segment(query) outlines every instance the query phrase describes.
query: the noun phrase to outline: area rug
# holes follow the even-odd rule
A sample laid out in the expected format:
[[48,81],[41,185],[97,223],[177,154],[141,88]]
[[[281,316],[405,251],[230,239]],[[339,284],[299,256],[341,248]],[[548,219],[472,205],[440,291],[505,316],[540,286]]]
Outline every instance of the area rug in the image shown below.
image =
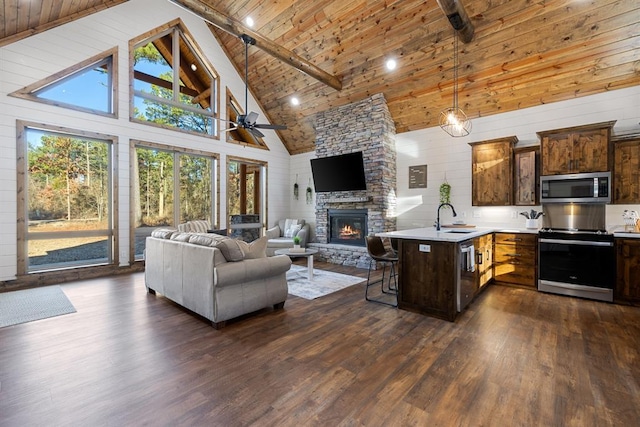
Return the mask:
[[0,294],[0,327],[4,327],[71,313],[76,312],[75,308],[66,296],[60,286],[47,286],[45,287],[1,293]]
[[311,300],[321,297],[345,288],[362,282],[366,280],[360,277],[352,276],[338,273],[315,269],[313,271],[313,280],[307,278],[308,272],[306,267],[296,265],[292,265],[290,270],[287,273],[287,280],[290,294],[306,299]]

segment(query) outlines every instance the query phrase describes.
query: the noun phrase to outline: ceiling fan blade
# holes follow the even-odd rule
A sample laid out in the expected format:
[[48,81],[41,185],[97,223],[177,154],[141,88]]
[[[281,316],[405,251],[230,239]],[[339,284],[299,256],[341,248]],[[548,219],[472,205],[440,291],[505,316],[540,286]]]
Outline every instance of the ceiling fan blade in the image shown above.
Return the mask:
[[245,124],[249,126],[253,126],[255,123],[258,117],[258,113],[256,113],[252,111],[245,117]]
[[253,127],[248,127],[247,129],[250,133],[256,137],[261,138],[263,138],[265,135],[257,129],[256,129]]
[[267,129],[280,130],[286,130],[287,128],[287,126],[285,125],[271,124],[256,124],[252,126],[255,128]]

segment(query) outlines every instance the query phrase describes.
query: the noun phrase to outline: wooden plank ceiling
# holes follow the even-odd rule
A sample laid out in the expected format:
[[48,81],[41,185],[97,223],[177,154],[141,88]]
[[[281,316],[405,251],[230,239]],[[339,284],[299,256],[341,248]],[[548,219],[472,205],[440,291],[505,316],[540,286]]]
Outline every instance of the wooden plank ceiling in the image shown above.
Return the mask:
[[[384,93],[398,133],[437,126],[440,111],[452,105],[453,29],[434,0],[301,0],[279,1],[247,0],[202,0],[207,5],[240,22],[250,15],[255,21],[254,31],[342,80],[342,90],[338,91],[306,75],[255,47],[249,49],[249,86],[272,123],[286,124],[289,129],[278,132],[291,154],[313,151],[315,135],[312,121],[315,113],[354,102],[377,93]],[[640,2],[633,0],[463,0],[463,4],[475,28],[475,35],[471,43],[459,45],[459,104],[471,119],[640,84]],[[4,0],[4,21],[0,23],[0,45],[122,2],[118,0],[54,0],[44,1]],[[211,26],[212,31],[242,75],[244,68],[244,47],[238,38]],[[397,60],[398,68],[390,73],[385,68],[385,60],[391,57]],[[300,100],[300,106],[290,105],[292,95]],[[244,94],[233,94],[240,100]]]

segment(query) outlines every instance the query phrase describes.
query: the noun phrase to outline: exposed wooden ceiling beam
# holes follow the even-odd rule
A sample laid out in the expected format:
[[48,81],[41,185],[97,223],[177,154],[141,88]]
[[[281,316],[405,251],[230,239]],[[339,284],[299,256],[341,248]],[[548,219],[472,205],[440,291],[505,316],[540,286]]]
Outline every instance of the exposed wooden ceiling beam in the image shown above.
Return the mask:
[[342,83],[340,79],[328,73],[290,51],[282,47],[247,28],[240,22],[222,13],[198,0],[168,0],[171,2],[193,13],[209,23],[220,29],[238,37],[244,34],[251,36],[256,41],[255,46],[297,69],[315,79],[337,90],[342,90]]
[[460,0],[437,0],[438,4],[454,29],[458,32],[460,38],[464,43],[468,43],[473,39],[474,33],[474,27],[469,18]]

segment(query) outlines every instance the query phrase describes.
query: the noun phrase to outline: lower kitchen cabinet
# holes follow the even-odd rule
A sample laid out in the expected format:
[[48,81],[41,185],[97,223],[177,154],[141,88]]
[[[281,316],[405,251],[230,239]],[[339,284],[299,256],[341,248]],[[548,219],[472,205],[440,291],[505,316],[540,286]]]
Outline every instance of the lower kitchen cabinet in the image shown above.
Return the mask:
[[494,278],[496,282],[501,282],[520,285],[535,288],[537,280],[537,266],[536,262],[537,244],[537,237],[535,234],[523,233],[495,233],[495,246],[493,264]]
[[615,239],[617,259],[617,276],[616,287],[614,293],[614,300],[623,302],[640,303],[640,239]]

